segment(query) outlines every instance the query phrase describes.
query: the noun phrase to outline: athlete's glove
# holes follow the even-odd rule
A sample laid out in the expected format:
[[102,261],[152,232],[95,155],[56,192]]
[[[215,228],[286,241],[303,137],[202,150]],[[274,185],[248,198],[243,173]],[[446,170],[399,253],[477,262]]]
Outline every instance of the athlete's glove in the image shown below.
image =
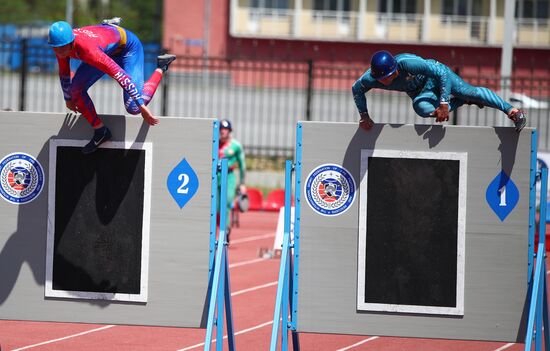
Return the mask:
[[370,117],[368,113],[369,112],[362,112],[361,111],[360,116],[359,126],[366,131],[370,131],[374,125],[374,123],[372,119]]

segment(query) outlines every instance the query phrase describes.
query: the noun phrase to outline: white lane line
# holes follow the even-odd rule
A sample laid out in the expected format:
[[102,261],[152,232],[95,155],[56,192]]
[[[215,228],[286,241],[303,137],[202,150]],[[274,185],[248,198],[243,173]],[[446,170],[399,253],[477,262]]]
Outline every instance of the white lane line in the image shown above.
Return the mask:
[[246,238],[231,240],[230,244],[232,245],[242,243],[259,240],[269,238],[273,238],[275,237],[275,233],[273,232],[269,232],[271,233],[261,235],[246,237]]
[[102,327],[83,332],[56,339],[54,339],[39,343],[27,346],[12,350],[13,351],[17,351],[24,350],[48,344],[57,342],[76,337],[95,332],[103,330],[114,327],[114,325],[108,325]]
[[[12,350],[13,351],[17,351],[24,350],[43,345],[65,340],[76,337],[95,332],[110,328],[116,325],[108,325],[102,327],[83,332],[56,339],[46,341],[41,343],[35,344]],[[232,293],[231,296],[236,296],[253,291],[277,285],[278,281],[274,281],[266,284],[260,285],[245,289],[237,291]],[[258,328],[254,327],[252,329],[248,329],[237,333],[234,335],[238,335],[240,333],[251,331]],[[198,346],[194,345],[193,348]],[[265,325],[262,324],[260,327]]]
[[[35,347],[64,340],[67,339],[76,337],[90,333],[114,327],[114,325],[109,325],[103,327],[80,333],[64,337],[57,339],[51,340],[36,344],[27,346],[20,348],[12,350],[13,351],[17,351],[24,350]],[[238,291],[232,293],[231,296],[238,296],[238,295],[253,291],[272,286],[277,285],[277,281],[269,283]],[[232,241],[232,244],[243,242],[247,242],[276,236],[273,234],[264,234],[266,235],[261,235]],[[229,268],[233,268],[255,263],[268,260],[263,258],[260,258],[252,260],[234,263],[229,265]]]
[[352,345],[346,346],[348,347],[341,348],[335,351],[344,351],[349,350],[355,347],[371,341],[376,339],[380,337],[378,336],[375,336],[368,338],[356,343]]
[[[249,292],[272,286],[277,285],[278,281],[274,281],[269,283],[238,291],[232,293],[231,296],[235,296]],[[235,336],[255,330],[271,324],[274,322],[270,321],[255,326],[250,328],[239,331],[234,333]],[[177,350],[178,351],[185,351],[194,349],[205,345],[205,342],[201,343]],[[225,334],[224,339],[228,338]],[[215,339],[212,341],[214,342],[217,340]]]
[[[274,321],[269,321],[264,323],[263,323],[234,333],[234,337],[235,336],[246,333],[252,331],[271,325]],[[186,351],[201,347],[205,345],[204,341],[203,343],[201,343],[177,350],[178,351]],[[227,335],[224,335],[223,339],[227,339]],[[216,338],[215,340],[214,338],[212,342],[216,342]]]
[[229,268],[233,268],[255,263],[263,261],[267,261],[269,259],[263,258],[257,258],[251,260],[238,262],[231,264],[229,264]]
[[253,291],[277,285],[278,281],[274,281],[269,283],[241,290],[231,293],[231,296],[238,296],[238,295]]
[[504,345],[503,346],[496,349],[493,351],[501,351],[506,349],[514,345],[514,343],[508,343]]

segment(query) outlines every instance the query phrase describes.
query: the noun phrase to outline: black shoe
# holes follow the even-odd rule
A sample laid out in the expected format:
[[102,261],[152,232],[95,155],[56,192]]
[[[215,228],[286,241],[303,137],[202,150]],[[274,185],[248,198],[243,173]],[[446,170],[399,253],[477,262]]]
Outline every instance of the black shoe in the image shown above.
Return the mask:
[[226,238],[228,247],[230,244],[230,240],[231,228],[228,226],[226,230],[227,230],[227,236]]
[[167,71],[170,64],[172,62],[176,59],[176,55],[170,54],[165,54],[157,57],[157,68],[159,68],[164,72],[166,72]]
[[96,151],[99,146],[100,145],[107,141],[111,139],[112,135],[109,129],[105,126],[104,127],[97,129],[94,131],[94,135],[89,143],[84,146],[82,150],[83,155],[84,154],[90,154]]
[[513,122],[515,126],[515,129],[518,133],[525,127],[526,123],[526,119],[525,112],[522,110],[517,109],[517,111],[508,115],[508,116]]

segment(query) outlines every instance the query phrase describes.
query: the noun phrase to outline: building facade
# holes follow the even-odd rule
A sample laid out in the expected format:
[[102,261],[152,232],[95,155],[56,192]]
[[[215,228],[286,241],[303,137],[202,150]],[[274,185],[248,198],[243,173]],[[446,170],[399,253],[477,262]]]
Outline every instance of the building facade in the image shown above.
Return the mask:
[[515,28],[513,38],[504,38],[504,0],[291,0],[199,0],[193,1],[165,0],[163,45],[176,53],[207,56],[267,58],[281,60],[312,60],[332,62],[352,62],[360,64],[367,64],[373,52],[386,49],[393,53],[412,52],[422,56],[435,58],[464,73],[474,72],[492,75],[500,72],[501,46],[504,40],[514,40],[513,75],[523,77],[535,75],[550,77],[550,0],[517,0],[515,4]]
[[[294,39],[305,40],[332,40],[356,42],[382,42],[460,45],[501,45],[503,41],[504,23],[504,0],[389,0],[230,0],[230,34],[234,36]],[[520,47],[550,47],[550,40],[548,0],[523,0],[516,3],[516,31],[514,39],[515,44]]]

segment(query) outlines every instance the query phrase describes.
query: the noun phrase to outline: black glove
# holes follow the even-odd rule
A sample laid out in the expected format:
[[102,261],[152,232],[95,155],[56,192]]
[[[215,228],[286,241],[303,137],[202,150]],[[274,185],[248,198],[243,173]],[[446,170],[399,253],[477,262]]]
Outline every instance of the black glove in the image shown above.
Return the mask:
[[374,125],[374,123],[372,119],[370,117],[368,113],[369,112],[362,112],[361,111],[360,116],[359,126],[363,129],[367,131],[370,131]]

